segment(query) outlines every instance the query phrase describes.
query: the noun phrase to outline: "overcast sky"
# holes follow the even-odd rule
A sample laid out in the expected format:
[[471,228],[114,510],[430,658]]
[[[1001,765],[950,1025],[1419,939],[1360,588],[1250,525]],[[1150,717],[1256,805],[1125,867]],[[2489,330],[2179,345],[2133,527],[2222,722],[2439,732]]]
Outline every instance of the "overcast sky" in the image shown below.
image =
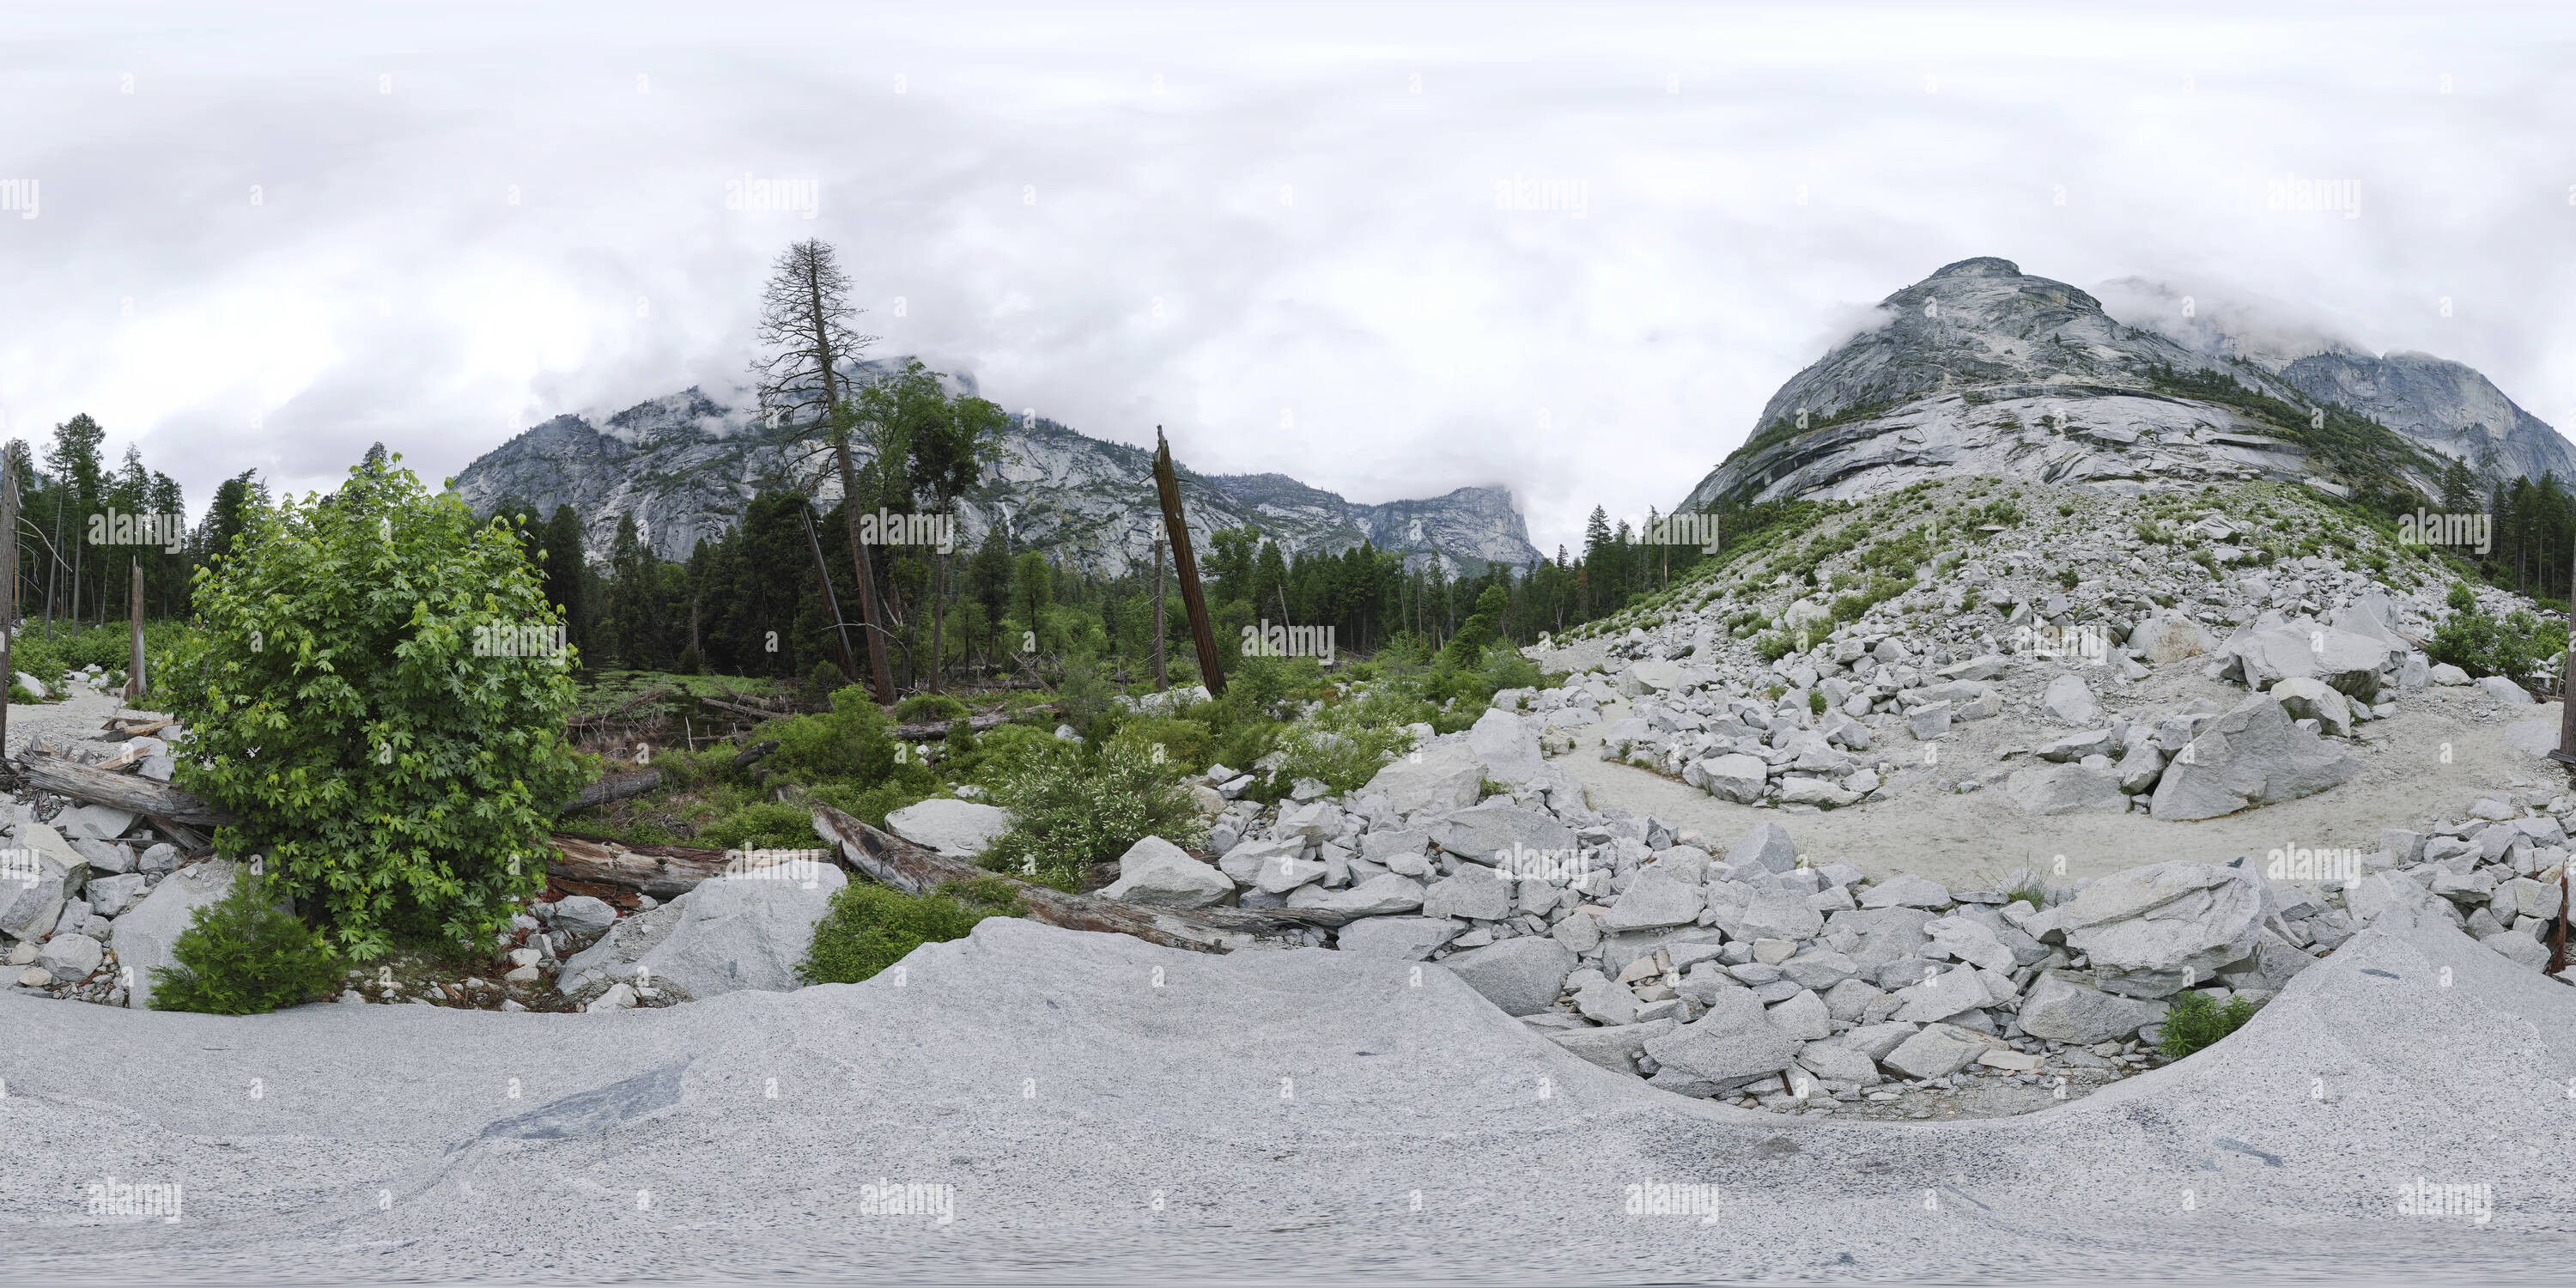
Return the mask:
[[[1488,483],[1511,487],[1542,548],[1576,541],[1585,513],[1669,507],[1746,435],[1765,398],[1891,292],[1956,259],[1992,254],[2081,287],[2142,276],[2203,300],[2257,299],[2369,349],[2419,349],[2468,362],[2553,425],[2576,427],[2576,61],[2568,7],[2165,6],[2125,19],[2070,6],[1984,8],[1661,5],[977,5],[616,5],[531,19],[516,5],[436,4],[407,16],[353,15],[348,4],[199,5],[0,5],[0,180],[35,180],[36,212],[0,208],[0,408],[7,434],[43,443],[56,422],[85,409],[203,504],[216,480],[252,466],[293,491],[328,485],[378,439],[436,483],[533,422],[743,380],[760,279],[781,245],[814,235],[840,246],[881,346],[974,374],[988,396],[1100,437],[1150,445],[1157,422],[1195,470],[1284,473],[1369,503]],[[2271,209],[2269,185],[2288,176],[2355,183],[2356,214]],[[745,179],[813,194],[812,214],[728,208]]]

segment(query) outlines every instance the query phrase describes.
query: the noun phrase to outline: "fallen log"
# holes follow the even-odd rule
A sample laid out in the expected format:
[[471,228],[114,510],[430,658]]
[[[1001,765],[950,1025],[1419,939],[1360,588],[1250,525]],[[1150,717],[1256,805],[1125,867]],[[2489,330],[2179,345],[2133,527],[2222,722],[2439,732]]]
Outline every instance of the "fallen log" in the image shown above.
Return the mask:
[[669,695],[673,690],[668,687],[662,687],[634,697],[607,711],[584,716],[577,716],[566,721],[569,728],[578,728],[608,723],[620,719],[635,709]]
[[[897,725],[891,732],[897,738],[917,742],[944,738],[956,720]],[[1057,709],[1053,704],[1039,707],[1025,708],[1019,712],[986,714],[968,718],[966,722],[971,732],[980,733],[1013,722],[1018,715],[1040,710],[1053,712]]]
[[[586,787],[558,811],[559,816],[582,812],[606,804],[647,794],[661,786],[664,779],[663,771],[649,768],[608,775]],[[732,763],[735,768],[746,767],[775,750],[781,744],[773,739],[746,746],[733,757]]]
[[792,710],[770,709],[735,703],[709,697],[703,697],[698,700],[704,705],[727,711],[768,719],[789,717],[800,713]]
[[236,817],[175,787],[146,778],[103,771],[39,747],[30,747],[21,759],[25,782],[30,786],[89,803],[107,805],[141,815],[199,827],[221,826],[237,822]]
[[1127,934],[1159,945],[1211,953],[1226,952],[1309,928],[1339,926],[1353,919],[1352,914],[1314,910],[1214,908],[1188,911],[1152,907],[1060,891],[987,870],[884,832],[829,806],[815,808],[815,829],[851,866],[883,885],[917,894],[948,881],[990,878],[1006,882],[1025,907],[1030,919],[1069,929]]
[[550,838],[556,853],[548,868],[548,875],[583,884],[612,886],[665,900],[688,892],[699,884],[726,871],[726,851],[676,846],[650,846],[630,847],[557,833]]

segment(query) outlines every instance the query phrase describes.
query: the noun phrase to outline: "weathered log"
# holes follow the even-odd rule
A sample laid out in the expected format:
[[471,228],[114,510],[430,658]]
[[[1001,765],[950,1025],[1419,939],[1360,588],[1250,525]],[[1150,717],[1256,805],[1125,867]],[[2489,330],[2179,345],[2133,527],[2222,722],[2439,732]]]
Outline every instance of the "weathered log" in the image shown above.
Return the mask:
[[1155,944],[1210,953],[1225,952],[1313,927],[1336,927],[1352,919],[1352,914],[1311,910],[1214,908],[1190,911],[1150,907],[1060,891],[987,870],[886,833],[829,806],[817,806],[814,817],[817,834],[834,845],[848,864],[880,883],[910,893],[921,893],[948,881],[988,878],[1004,881],[1025,906],[1030,919],[1069,929],[1128,934]]
[[768,719],[789,717],[800,713],[792,710],[769,709],[730,702],[710,697],[703,697],[698,700],[704,705],[727,711]]
[[[608,775],[589,785],[558,811],[559,816],[582,812],[606,804],[648,794],[662,786],[664,779],[663,771],[649,768]],[[732,762],[735,768],[746,767],[775,750],[781,744],[773,739],[746,746],[734,756]]]
[[27,785],[88,803],[102,804],[146,816],[201,827],[220,826],[238,822],[235,816],[180,789],[150,779],[104,771],[33,746],[20,758]]
[[[956,720],[897,725],[891,731],[894,737],[916,742],[943,738]],[[970,731],[979,733],[1011,723],[1020,715],[1032,711],[1053,711],[1057,709],[1053,704],[1039,707],[1024,708],[1017,712],[995,713],[970,717],[966,721]]]
[[703,881],[723,874],[726,869],[726,851],[674,846],[627,847],[558,833],[550,837],[556,854],[549,867],[548,875],[574,882],[618,887],[666,900],[688,892]]

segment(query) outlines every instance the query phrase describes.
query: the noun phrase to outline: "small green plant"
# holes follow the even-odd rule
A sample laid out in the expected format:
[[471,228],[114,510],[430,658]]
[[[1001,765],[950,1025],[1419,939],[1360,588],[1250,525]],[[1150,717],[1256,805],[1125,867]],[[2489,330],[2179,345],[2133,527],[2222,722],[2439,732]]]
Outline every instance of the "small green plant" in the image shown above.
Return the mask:
[[1828,700],[1822,691],[1818,690],[1809,692],[1809,705],[1812,713],[1820,716],[1824,714],[1828,705]]
[[809,674],[807,692],[816,695],[830,695],[847,686],[849,682],[837,666],[827,660],[818,662]]
[[808,984],[864,982],[899,961],[923,944],[962,938],[987,917],[1021,915],[1025,910],[1008,883],[991,876],[950,882],[927,894],[911,895],[871,882],[854,881],[833,895],[827,914],[816,924],[806,955],[797,968],[799,979]]
[[2003,894],[2007,906],[2015,902],[2026,902],[2035,910],[2045,908],[2045,889],[2037,880],[2026,880]]
[[2163,1023],[2163,1036],[2158,1050],[2169,1060],[2177,1060],[2210,1046],[2240,1028],[2253,1017],[2255,1008],[2249,1000],[2238,996],[2221,1009],[2203,992],[2186,992],[2176,999]]
[[171,949],[177,965],[152,967],[151,1009],[229,1015],[259,1014],[305,1002],[330,990],[339,978],[342,964],[325,939],[292,914],[278,908],[265,891],[265,883],[245,866],[237,869],[231,889],[224,898],[197,909]]
[[2080,581],[2080,573],[2073,567],[2064,567],[2058,570],[2057,578],[2062,588],[2070,591],[2076,588]]
[[2476,608],[2476,595],[2465,582],[2454,582],[2446,596],[2446,604],[2453,611],[2466,612]]

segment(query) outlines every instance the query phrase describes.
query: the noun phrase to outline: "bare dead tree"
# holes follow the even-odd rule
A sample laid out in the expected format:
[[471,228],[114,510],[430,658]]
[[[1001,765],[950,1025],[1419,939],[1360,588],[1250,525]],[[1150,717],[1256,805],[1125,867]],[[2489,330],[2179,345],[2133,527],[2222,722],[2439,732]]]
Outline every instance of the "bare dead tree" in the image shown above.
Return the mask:
[[860,311],[849,303],[850,281],[838,267],[835,249],[818,239],[791,244],[778,260],[763,293],[757,340],[767,355],[753,362],[762,415],[772,426],[822,433],[829,441],[842,487],[845,521],[859,588],[861,619],[878,703],[892,704],[894,691],[874,593],[872,565],[860,536],[857,475],[850,444],[853,421],[840,371],[879,337],[857,333],[851,323]]

